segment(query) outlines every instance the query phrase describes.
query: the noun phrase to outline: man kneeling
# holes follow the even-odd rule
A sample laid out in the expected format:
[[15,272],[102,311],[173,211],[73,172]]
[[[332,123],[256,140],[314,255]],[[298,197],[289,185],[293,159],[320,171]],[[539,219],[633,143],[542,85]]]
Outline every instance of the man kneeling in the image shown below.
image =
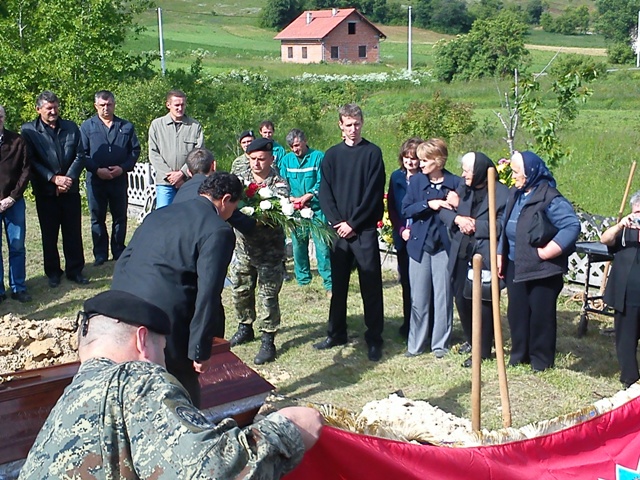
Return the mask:
[[98,479],[269,478],[279,478],[300,462],[304,452],[316,442],[321,429],[321,417],[315,410],[303,407],[285,408],[242,430],[232,419],[225,419],[217,425],[211,424],[191,402],[186,391],[164,367],[165,336],[170,332],[169,318],[161,309],[127,292],[113,290],[104,292],[85,302],[84,311],[79,313],[79,355],[82,366],[49,415],[28,456],[19,479],[94,478]]

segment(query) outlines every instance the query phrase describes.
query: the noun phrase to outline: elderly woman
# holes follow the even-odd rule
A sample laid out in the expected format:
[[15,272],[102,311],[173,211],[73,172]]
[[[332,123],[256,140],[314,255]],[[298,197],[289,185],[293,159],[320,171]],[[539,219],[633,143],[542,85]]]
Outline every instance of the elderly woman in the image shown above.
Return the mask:
[[601,242],[609,247],[609,251],[615,254],[615,258],[605,291],[604,302],[615,310],[615,320],[616,352],[621,371],[620,379],[626,388],[640,379],[636,354],[638,342],[640,335],[640,190],[630,198],[632,213],[626,216],[622,220],[605,231],[601,237]]
[[418,137],[413,137],[406,140],[401,146],[398,160],[399,168],[393,172],[390,177],[387,201],[389,216],[393,229],[393,242],[397,254],[398,272],[400,283],[402,288],[403,304],[403,323],[399,330],[400,335],[407,339],[409,330],[411,310],[411,299],[409,277],[409,259],[406,248],[406,242],[402,237],[402,233],[407,227],[407,220],[402,214],[402,202],[405,196],[411,176],[419,171],[419,161],[416,155],[417,146],[424,141]]
[[427,339],[431,330],[431,350],[437,358],[441,358],[448,352],[452,323],[452,306],[451,283],[446,272],[450,242],[447,228],[437,215],[440,209],[453,207],[446,201],[447,194],[458,189],[460,178],[444,169],[448,154],[445,142],[440,139],[431,139],[418,146],[416,152],[420,162],[421,172],[411,177],[409,187],[402,203],[403,216],[412,219],[411,227],[403,232],[403,237],[407,242],[407,250],[409,257],[409,272],[412,305],[407,356],[419,355],[425,351]]
[[[449,228],[452,233],[451,247],[449,253],[448,271],[451,278],[455,303],[463,330],[465,342],[460,348],[460,353],[470,353],[472,333],[472,307],[471,298],[465,295],[464,288],[473,255],[477,253],[482,254],[484,271],[490,271],[488,182],[488,170],[496,166],[483,152],[469,152],[462,157],[462,177],[464,181],[455,193],[449,195],[448,202],[458,207],[456,211],[441,209],[440,217]],[[492,301],[483,299],[482,304],[482,337],[481,354],[483,359],[490,359],[493,343],[493,326]],[[501,227],[508,195],[508,187],[498,182],[496,173],[496,187],[497,235],[501,234]],[[471,367],[471,356],[462,363],[464,367]]]
[[571,204],[557,191],[555,180],[542,159],[530,151],[519,152],[515,151],[511,159],[512,177],[515,183],[508,199],[505,216],[506,221],[501,240],[498,261],[501,276],[505,276],[509,301],[507,314],[511,332],[512,347],[509,365],[530,364],[534,372],[543,371],[554,366],[556,347],[556,303],[563,286],[563,274],[567,272],[568,256],[574,249],[580,229],[580,224]]

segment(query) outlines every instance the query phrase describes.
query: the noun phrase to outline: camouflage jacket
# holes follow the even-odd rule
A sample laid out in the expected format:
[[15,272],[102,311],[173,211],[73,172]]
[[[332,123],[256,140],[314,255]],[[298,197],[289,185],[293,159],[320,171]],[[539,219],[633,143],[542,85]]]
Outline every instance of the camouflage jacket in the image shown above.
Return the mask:
[[217,425],[211,424],[191,403],[186,392],[176,379],[160,366],[146,362],[117,363],[104,358],[88,360],[84,363],[51,412],[28,455],[19,479],[156,479],[276,479],[291,470],[302,458],[304,449],[299,431],[289,420],[276,413],[244,429],[240,429],[232,419],[225,419]]
[[[250,235],[244,235],[236,230],[236,244],[235,255],[240,256],[248,256],[251,264],[256,265],[279,265],[285,258],[285,235],[282,228],[275,228],[264,225],[259,222]],[[290,194],[290,189],[288,184],[273,168],[261,186],[268,187],[277,194],[288,198]],[[236,174],[245,185],[255,181],[249,164],[239,164],[232,173]]]

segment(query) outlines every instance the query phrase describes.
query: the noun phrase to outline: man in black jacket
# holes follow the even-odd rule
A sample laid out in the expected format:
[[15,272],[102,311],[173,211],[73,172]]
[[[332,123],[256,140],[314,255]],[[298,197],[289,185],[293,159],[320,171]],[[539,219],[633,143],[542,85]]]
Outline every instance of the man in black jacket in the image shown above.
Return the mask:
[[[108,258],[110,242],[113,259],[117,260],[124,249],[127,225],[128,189],[127,173],[132,171],[140,154],[140,146],[133,124],[114,115],[116,103],[114,93],[102,89],[95,94],[94,104],[97,114],[85,121],[80,128],[86,162],[87,174],[86,178],[87,196],[91,217],[91,228],[93,244],[94,266],[101,266]],[[106,218],[108,208],[112,216],[112,232],[110,240],[106,225]]]
[[380,360],[382,353],[383,310],[381,270],[376,224],[382,217],[384,209],[383,201],[385,181],[384,164],[380,148],[362,137],[363,114],[360,108],[352,103],[341,107],[339,111],[339,124],[344,141],[326,151],[321,170],[321,181],[319,195],[321,209],[339,237],[334,243],[331,255],[331,267],[333,283],[327,338],[313,346],[318,349],[326,349],[347,343],[347,297],[351,268],[355,260],[358,271],[361,294],[364,306],[364,318],[367,329],[365,339],[368,345],[368,358],[372,361]]
[[49,280],[49,286],[53,288],[60,284],[62,272],[57,244],[59,231],[62,231],[66,275],[68,279],[79,284],[87,284],[88,280],[81,274],[85,264],[81,232],[81,202],[79,190],[79,177],[84,166],[85,159],[82,148],[80,132],[76,123],[59,118],[59,99],[52,91],[44,91],[36,99],[36,109],[39,116],[33,121],[22,125],[22,136],[28,145],[32,176],[31,180],[36,202],[36,207],[41,230],[45,273]]
[[200,187],[198,198],[176,203],[150,213],[137,230],[115,266],[111,289],[126,291],[156,305],[168,314],[171,322],[171,332],[165,349],[167,370],[177,377],[190,394],[195,405],[199,407],[200,399],[199,374],[207,370],[213,337],[224,337],[224,313],[221,298],[226,273],[235,245],[235,236],[231,227],[225,222],[236,208],[244,187],[235,175],[219,172],[207,177]]

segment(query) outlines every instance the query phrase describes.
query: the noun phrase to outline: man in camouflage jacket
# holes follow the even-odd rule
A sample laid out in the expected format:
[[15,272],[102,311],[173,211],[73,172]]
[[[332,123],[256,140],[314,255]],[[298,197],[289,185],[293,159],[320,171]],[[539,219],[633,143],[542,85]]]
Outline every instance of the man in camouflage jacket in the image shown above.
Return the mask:
[[[258,318],[261,322],[262,337],[260,349],[254,360],[255,364],[263,364],[274,360],[276,356],[274,338],[279,326],[281,318],[278,296],[282,286],[284,273],[283,264],[285,257],[285,236],[282,228],[258,224],[251,234],[244,235],[236,230],[236,262],[231,265],[232,296],[239,325],[238,330],[230,340],[231,346],[243,344],[254,339],[253,324]],[[245,163],[236,163],[231,171],[247,184],[254,183],[261,187],[267,187],[282,197],[289,198],[290,190],[285,180],[272,168],[273,160],[273,140],[265,138],[260,138],[253,141],[246,150],[249,160]],[[255,290],[258,286],[258,307],[256,312]]]
[[217,478],[270,479],[279,478],[294,467],[319,436],[322,420],[317,412],[303,407],[285,408],[241,430],[233,419],[225,419],[217,425],[211,424],[191,402],[186,391],[176,379],[165,370],[163,349],[170,326],[169,318],[163,310],[127,292],[110,290],[86,301],[80,316],[79,355],[82,363],[78,372],[51,412],[30,451],[19,478],[43,480],[63,479],[158,479]]

